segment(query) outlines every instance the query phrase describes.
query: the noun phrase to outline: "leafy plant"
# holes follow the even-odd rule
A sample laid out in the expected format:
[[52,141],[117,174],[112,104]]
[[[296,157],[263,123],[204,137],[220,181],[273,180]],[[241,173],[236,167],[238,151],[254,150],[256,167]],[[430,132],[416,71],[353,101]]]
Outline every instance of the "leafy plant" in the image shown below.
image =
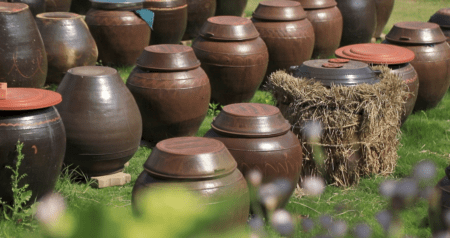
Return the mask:
[[[220,112],[219,108],[218,110],[219,104],[213,103],[209,103],[209,108],[207,114],[209,116],[214,116],[214,117],[218,115]],[[221,110],[223,107],[224,106],[221,106]]]

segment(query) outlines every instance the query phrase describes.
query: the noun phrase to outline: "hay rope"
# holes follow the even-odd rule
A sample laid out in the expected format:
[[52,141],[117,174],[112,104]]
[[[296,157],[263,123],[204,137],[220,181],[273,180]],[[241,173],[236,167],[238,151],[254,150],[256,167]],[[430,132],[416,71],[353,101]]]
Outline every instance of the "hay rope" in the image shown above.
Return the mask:
[[[340,186],[348,186],[358,183],[360,176],[377,174],[387,176],[393,172],[398,158],[397,149],[399,147],[400,119],[408,95],[407,86],[398,76],[390,73],[390,69],[385,66],[376,66],[372,68],[382,70],[381,82],[373,85],[362,84],[351,87],[341,86],[334,86],[328,88],[313,80],[296,78],[282,70],[274,73],[270,76],[267,88],[272,91],[282,113],[292,124],[293,132],[301,139],[304,155],[304,159],[301,176],[321,174],[330,183]],[[307,140],[305,136],[306,132],[305,123],[313,120],[318,121],[322,124],[322,134],[318,140]],[[324,154],[323,164],[318,164],[313,158],[314,150],[322,150]]]

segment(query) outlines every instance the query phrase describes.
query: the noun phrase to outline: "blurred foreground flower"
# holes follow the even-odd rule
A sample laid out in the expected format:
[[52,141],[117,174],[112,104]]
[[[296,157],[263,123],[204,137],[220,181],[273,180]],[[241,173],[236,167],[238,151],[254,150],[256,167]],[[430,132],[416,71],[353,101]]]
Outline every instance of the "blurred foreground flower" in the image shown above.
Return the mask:
[[325,189],[325,182],[321,177],[313,176],[309,176],[304,179],[302,183],[302,187],[305,191],[306,194],[310,195],[317,196],[323,193]]

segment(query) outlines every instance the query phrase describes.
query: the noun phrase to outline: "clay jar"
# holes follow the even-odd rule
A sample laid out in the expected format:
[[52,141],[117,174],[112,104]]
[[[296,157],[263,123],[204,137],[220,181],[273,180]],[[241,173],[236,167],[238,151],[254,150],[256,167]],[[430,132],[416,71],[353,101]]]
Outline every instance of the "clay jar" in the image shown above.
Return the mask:
[[143,139],[152,142],[158,142],[166,138],[185,136],[193,136],[197,132],[207,113],[210,99],[211,91],[209,80],[206,74],[200,66],[200,62],[197,59],[191,47],[180,45],[156,45],[146,47],[144,51],[137,62],[137,66],[131,73],[126,84],[135,98],[142,115],[143,127]]
[[45,12],[46,8],[46,0],[0,0],[0,2],[5,2],[20,3],[24,3],[28,5],[33,15],[34,16],[38,15],[37,14]]
[[380,38],[387,23],[389,19],[393,9],[395,0],[375,0],[376,12],[376,17],[377,21],[374,35],[372,35],[376,38]]
[[421,22],[402,22],[396,23],[386,37],[386,39],[383,43],[401,46],[411,50],[415,53],[415,58],[410,64],[417,70],[420,85],[418,93],[418,97],[413,111],[430,109],[436,106],[442,99],[450,85],[450,47],[447,43],[445,37],[437,24]]
[[91,2],[88,0],[72,0],[72,2],[70,8],[70,12],[76,13],[81,15],[85,15],[91,7]]
[[66,128],[67,136],[67,149],[64,164],[78,166],[80,170],[89,176],[94,176],[110,174],[122,170],[125,163],[132,157],[139,147],[142,131],[142,121],[138,106],[132,95],[126,87],[116,70],[112,68],[99,66],[81,66],[69,70],[57,90],[65,100],[57,106]]
[[201,62],[201,67],[204,69],[210,80],[212,92],[211,99],[214,101],[224,105],[234,103],[250,101],[261,83],[264,77],[267,67],[269,57],[267,48],[263,40],[259,37],[259,33],[249,19],[233,16],[219,16],[209,18],[200,31],[200,36],[194,41],[192,46],[197,57]]
[[71,68],[79,66],[92,66],[96,64],[98,53],[96,44],[86,24],[80,15],[73,13],[55,12],[57,13],[44,13],[37,15],[36,20],[39,30],[43,39],[46,50],[48,63],[48,71],[46,83],[52,83],[59,84],[67,71]]
[[152,30],[151,34],[150,45],[159,44],[179,44],[186,30],[187,24],[187,13],[188,6],[186,0],[170,0],[166,1],[154,0],[146,0],[144,3],[144,7],[154,12],[155,16]]
[[434,15],[433,14],[429,20],[429,22],[435,23],[439,25],[444,34],[447,38],[447,42],[450,42],[450,8],[444,8],[437,11]]
[[44,44],[34,19],[27,5],[22,3],[14,3],[0,2],[0,33],[0,50],[1,54],[0,61],[0,82],[7,82],[10,87],[32,87],[39,88],[44,86],[47,74],[47,57],[46,59]]
[[144,170],[138,178],[133,189],[132,196],[132,201],[135,208],[139,211],[139,197],[142,192],[146,190],[154,190],[173,189],[173,187],[167,185],[182,186],[193,193],[203,198],[207,206],[212,209],[215,207],[227,208],[227,212],[223,215],[223,219],[217,224],[210,227],[216,231],[222,229],[232,229],[246,225],[249,213],[249,193],[247,184],[241,172],[235,168],[238,166],[232,156],[222,142],[213,139],[193,137],[182,137],[169,139],[159,142],[154,149],[147,160],[144,165]]
[[[46,12],[68,12],[70,9],[70,5],[71,7],[72,0],[51,0],[46,0]],[[74,1],[80,1],[78,0],[73,0]]]
[[284,207],[287,203],[294,190],[299,179],[302,163],[302,149],[299,141],[296,136],[290,130],[291,126],[280,113],[279,109],[271,105],[252,103],[239,103],[225,106],[221,112],[212,123],[212,129],[207,132],[204,136],[216,139],[224,143],[237,162],[239,170],[245,175],[250,171],[255,169],[260,171],[263,175],[263,183],[269,183],[279,179],[285,179],[289,181],[291,186],[287,195],[281,199],[279,207]]
[[429,215],[430,227],[433,234],[434,235],[442,234],[442,232],[447,232],[449,228],[448,219],[446,214],[450,211],[450,166],[445,169],[446,176],[439,181],[435,188],[436,189],[435,193],[437,193],[438,197],[437,204],[430,203],[429,210]]
[[[7,88],[0,83],[0,194],[2,201],[10,205],[14,200],[11,185],[11,181],[12,171],[5,166],[9,166],[16,170],[18,153],[16,149],[16,144],[20,141],[23,145],[22,153],[24,157],[19,167],[19,175],[24,176],[19,183],[19,187],[23,187],[26,183],[30,186],[26,189],[32,192],[29,202],[31,203],[48,193],[52,192],[60,173],[64,157],[66,142],[65,132],[63,123],[57,110],[52,106],[62,101],[61,95],[52,91],[39,89],[21,88]],[[6,93],[6,99],[1,99]]]
[[354,44],[362,43],[366,43],[370,42],[372,37],[374,34],[376,26],[376,9],[375,0],[336,0],[338,7],[343,17],[343,29],[341,41],[339,46],[344,46]]
[[311,58],[315,59],[322,58],[328,58],[334,55],[334,51],[338,48],[341,40],[343,24],[342,14],[336,6],[337,5],[336,1],[332,0],[315,1],[311,0],[298,0],[306,12],[307,18],[311,23],[314,29],[315,40],[313,53]]
[[215,15],[218,16],[227,15],[238,16],[242,16],[246,7],[248,0],[216,0],[217,3]]
[[196,38],[199,34],[201,28],[208,18],[214,16],[216,9],[216,0],[187,0],[188,6],[188,18],[187,27],[184,35],[182,40],[191,40]]
[[269,53],[269,62],[265,79],[272,73],[278,70],[286,70],[293,65],[300,65],[305,61],[310,59],[314,48],[314,32],[313,27],[306,17],[306,14],[299,2],[279,0],[281,1],[261,1],[253,14],[252,21],[267,46]]
[[97,1],[91,0],[92,7],[86,15],[86,22],[97,44],[99,55],[98,59],[103,65],[130,66],[134,64],[139,56],[150,41],[150,27],[146,22],[135,14],[132,10],[137,10],[143,8],[143,1],[138,1],[117,3],[107,2],[107,0],[101,0]]
[[407,117],[412,113],[417,97],[419,88],[419,82],[418,75],[414,68],[410,63],[415,57],[414,52],[405,48],[392,45],[366,43],[368,44],[359,44],[346,46],[336,50],[336,56],[343,58],[361,61],[369,64],[380,65],[385,65],[391,69],[391,73],[398,75],[401,80],[405,81],[408,87],[408,91],[411,93],[406,100],[405,109],[404,113],[402,114],[401,121],[402,125],[406,121]]

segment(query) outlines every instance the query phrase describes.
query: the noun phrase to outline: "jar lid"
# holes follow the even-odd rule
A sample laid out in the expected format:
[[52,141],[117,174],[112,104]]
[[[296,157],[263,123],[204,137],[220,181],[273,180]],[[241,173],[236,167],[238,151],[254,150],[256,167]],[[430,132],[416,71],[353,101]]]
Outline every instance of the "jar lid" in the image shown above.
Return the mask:
[[68,70],[66,75],[64,78],[68,77],[70,74],[73,79],[77,78],[89,80],[90,79],[95,79],[103,77],[108,78],[110,78],[110,75],[115,75],[120,78],[120,76],[117,71],[116,69],[110,67],[104,66],[78,66],[80,67],[75,67]]
[[251,20],[242,17],[232,16],[217,16],[213,17],[209,17],[203,25],[199,33],[202,37],[206,39],[219,40],[223,40],[240,41],[254,39],[259,37],[259,33],[251,21]]
[[332,60],[322,59],[312,60],[306,61],[300,66],[294,66],[290,68],[290,70],[294,77],[312,79],[321,82],[325,86],[329,87],[333,85],[353,86],[364,83],[369,84],[374,84],[379,82],[375,72],[365,63],[351,60],[347,62],[342,62],[336,63]]
[[253,103],[238,103],[236,104],[232,104],[225,106],[213,122],[211,126],[214,131],[221,134],[231,135],[245,137],[264,137],[275,136],[284,134],[290,130],[291,126],[287,120],[283,116],[277,107],[265,104]]
[[337,2],[334,0],[296,0],[294,1],[300,2],[303,8],[306,9],[317,9],[328,8],[333,7],[337,5]]
[[443,8],[439,10],[433,15],[431,17],[429,20],[429,22],[435,23],[441,26],[442,27],[446,27],[450,28],[450,8]]
[[106,10],[135,10],[142,9],[143,7],[144,0],[90,0],[91,4],[92,4],[92,8]]
[[29,9],[28,5],[23,3],[16,3],[4,2],[0,2],[0,13],[5,14],[11,14],[23,11]]
[[157,144],[147,160],[144,164],[144,169],[149,173],[161,177],[177,179],[197,179],[218,177],[232,173],[237,168],[237,164],[235,160],[223,143],[215,139],[200,137],[178,137],[161,141]]
[[278,1],[264,1],[260,2],[252,16],[255,18],[264,20],[285,21],[292,21],[304,19],[308,16],[299,2],[283,0]]
[[382,44],[367,43],[363,44],[357,44],[345,46],[340,48],[335,51],[336,56],[343,58],[348,59],[374,64],[385,64],[389,65],[396,64],[401,64],[411,62],[415,57],[414,52],[406,48],[394,45],[386,44]]
[[0,83],[0,111],[19,111],[40,109],[50,107],[58,104],[62,101],[62,97],[59,93],[48,90],[32,88],[7,88],[5,83]]
[[153,45],[145,47],[143,51],[135,64],[143,68],[152,69],[173,71],[186,70],[197,68],[200,66],[200,62],[197,58],[192,48],[188,46],[171,44],[163,44],[159,45]]
[[386,39],[390,41],[402,43],[413,44],[427,44],[440,43],[446,41],[446,38],[438,24],[427,22],[401,22],[395,24],[388,34],[386,35]]
[[145,0],[143,4],[143,7],[146,8],[151,8],[150,10],[152,10],[152,8],[174,8],[183,7],[187,7],[187,0],[163,0],[165,1],[157,0]]

